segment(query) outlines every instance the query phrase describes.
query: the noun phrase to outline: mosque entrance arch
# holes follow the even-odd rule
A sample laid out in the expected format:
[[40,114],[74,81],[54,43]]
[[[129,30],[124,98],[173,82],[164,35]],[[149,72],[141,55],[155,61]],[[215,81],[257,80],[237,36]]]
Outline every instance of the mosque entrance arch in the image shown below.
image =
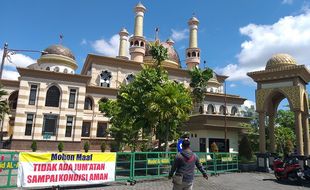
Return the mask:
[[[275,120],[278,106],[282,100],[286,98],[289,103],[290,110],[294,112],[296,143],[297,154],[302,155],[310,155],[309,132],[309,128],[308,119],[309,115],[308,110],[308,94],[306,88],[307,83],[310,81],[310,73],[304,65],[297,65],[297,63],[293,57],[287,54],[276,54],[268,60],[265,70],[246,73],[257,83],[256,96],[256,110],[259,115],[259,147],[260,153],[266,153],[266,125],[269,129],[270,146],[268,147],[269,151],[274,153],[276,148],[274,130],[275,132]],[[268,124],[266,119],[268,116]]]

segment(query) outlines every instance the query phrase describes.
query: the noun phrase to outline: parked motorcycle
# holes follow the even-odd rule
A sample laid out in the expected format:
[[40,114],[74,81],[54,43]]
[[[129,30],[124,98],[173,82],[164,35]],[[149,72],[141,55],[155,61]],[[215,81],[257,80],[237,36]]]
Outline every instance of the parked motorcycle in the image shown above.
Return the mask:
[[310,180],[310,167],[309,166],[305,166],[304,171],[304,177],[306,180]]
[[280,158],[274,160],[273,165],[274,169],[274,173],[277,180],[288,179],[289,181],[296,182],[300,182],[302,178],[303,175],[300,164],[299,163],[297,158],[295,157],[288,157],[290,158],[286,158],[283,162]]

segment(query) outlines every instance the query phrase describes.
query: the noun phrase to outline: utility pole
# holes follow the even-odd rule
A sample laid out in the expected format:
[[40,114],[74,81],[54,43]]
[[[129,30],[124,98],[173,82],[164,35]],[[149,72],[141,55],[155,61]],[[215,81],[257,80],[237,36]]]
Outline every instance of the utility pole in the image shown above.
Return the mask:
[[3,54],[0,70],[0,81],[2,78],[3,69],[4,65],[5,59],[7,55],[8,51],[8,43],[5,43],[4,46],[3,50]]
[[225,108],[224,115],[224,121],[225,135],[224,134],[225,138],[224,142],[225,144],[225,151],[227,151],[227,102],[226,87],[226,81],[224,81],[224,104]]

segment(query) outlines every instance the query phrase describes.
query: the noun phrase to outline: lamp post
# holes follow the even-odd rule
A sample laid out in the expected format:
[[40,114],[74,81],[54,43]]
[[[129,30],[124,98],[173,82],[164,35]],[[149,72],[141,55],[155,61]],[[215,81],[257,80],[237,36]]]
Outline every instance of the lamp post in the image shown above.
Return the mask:
[[[35,50],[19,49],[9,49],[8,47],[8,43],[5,43],[4,46],[3,50],[3,54],[1,63],[0,72],[0,79],[1,81],[4,67],[5,58],[10,54],[8,53],[12,53],[12,54],[16,52],[25,52],[40,53],[44,54],[48,52]],[[2,116],[1,124],[1,128],[0,132],[1,134],[0,139],[0,143],[2,143],[3,139],[3,129],[4,121],[4,117],[3,113],[1,113],[3,117]],[[3,147],[1,146],[0,146],[1,149]]]
[[20,49],[9,49],[8,47],[8,43],[5,43],[4,46],[3,50],[3,54],[0,70],[0,79],[2,79],[2,75],[4,67],[5,58],[10,54],[8,53],[23,52],[39,53],[40,53],[44,54],[48,52],[36,50]]
[[224,79],[224,108],[225,106],[224,113],[224,126],[225,130],[224,135],[224,143],[225,151],[227,151],[227,102],[226,87],[226,82]]

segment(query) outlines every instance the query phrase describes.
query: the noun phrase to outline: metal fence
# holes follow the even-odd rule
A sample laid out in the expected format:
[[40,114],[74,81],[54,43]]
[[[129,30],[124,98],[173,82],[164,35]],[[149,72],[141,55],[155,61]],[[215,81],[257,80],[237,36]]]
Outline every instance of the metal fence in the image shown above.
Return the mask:
[[[168,176],[172,164],[174,160],[177,153],[175,152],[117,152],[115,179],[117,181],[127,181],[132,182],[138,180],[149,179],[153,179]],[[238,171],[238,153],[209,153],[197,152],[197,157],[198,155],[200,161],[209,174],[217,174],[226,172],[231,171]],[[7,188],[16,187],[17,178],[18,160],[18,152],[0,152],[0,188]],[[200,175],[200,173],[197,169],[195,174]]]

